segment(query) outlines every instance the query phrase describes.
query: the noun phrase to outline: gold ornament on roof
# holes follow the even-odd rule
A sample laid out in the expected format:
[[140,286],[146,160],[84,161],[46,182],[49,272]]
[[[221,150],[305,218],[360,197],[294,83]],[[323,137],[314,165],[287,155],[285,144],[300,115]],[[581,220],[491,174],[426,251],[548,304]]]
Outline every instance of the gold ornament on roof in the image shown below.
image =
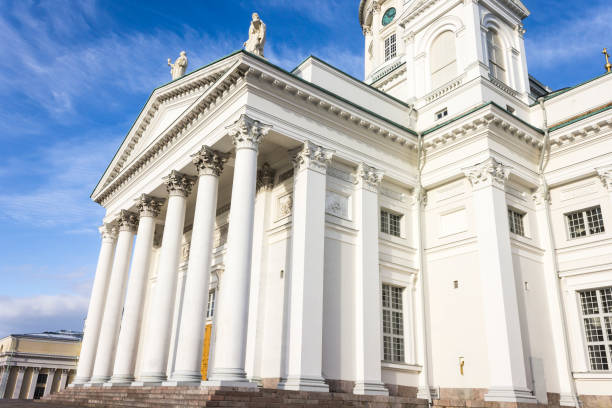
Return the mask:
[[607,48],[604,48],[602,53],[605,56],[606,62],[605,68],[608,73],[612,72],[612,65],[610,62],[609,58],[610,56],[608,52]]

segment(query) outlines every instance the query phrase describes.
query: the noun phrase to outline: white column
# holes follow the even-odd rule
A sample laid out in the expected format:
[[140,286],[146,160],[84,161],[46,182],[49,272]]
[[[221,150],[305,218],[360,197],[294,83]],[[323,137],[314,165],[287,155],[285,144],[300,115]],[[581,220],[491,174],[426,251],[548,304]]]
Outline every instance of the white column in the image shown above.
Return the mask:
[[607,190],[609,192],[611,203],[612,201],[612,164],[607,166],[606,166],[596,169],[597,172],[604,186]]
[[160,209],[165,200],[144,194],[138,199],[139,222],[130,275],[118,342],[111,383],[116,384],[125,384],[134,381],[134,373],[141,328],[146,290],[155,230],[155,218],[159,215]]
[[138,220],[137,214],[122,209],[116,223],[120,226],[116,252],[111,274],[104,313],[101,326],[99,340],[91,383],[103,383],[111,379],[118,335],[124,301],[129,266],[132,252],[135,230]]
[[326,187],[326,169],[335,152],[307,141],[293,159],[294,170],[293,208],[292,219],[292,248],[290,278],[289,339],[287,360],[288,364],[287,378],[283,379],[279,385],[281,389],[325,392],[329,389],[322,376],[323,285],[324,281],[325,211]]
[[223,284],[219,294],[216,338],[214,364],[209,383],[215,385],[256,386],[247,381],[244,369],[248,318],[249,290],[252,256],[252,248],[258,148],[263,138],[269,131],[270,127],[250,118],[244,114],[228,129],[236,149],[236,154],[232,190],[229,229],[228,227],[227,260],[226,268],[223,277]]
[[245,368],[249,380],[261,385],[261,370],[263,333],[257,331],[263,317],[260,307],[262,292],[262,275],[265,267],[267,248],[267,233],[266,229],[273,212],[269,210],[272,189],[274,184],[275,172],[268,163],[264,163],[257,176],[257,192],[255,201],[254,218],[253,250],[249,302],[249,310]]
[[66,388],[66,384],[68,376],[68,370],[62,369],[60,374],[59,391],[61,391]]
[[11,367],[12,366],[3,366],[2,368],[1,366],[0,379],[0,399],[4,398],[5,394]]
[[40,371],[40,367],[34,367],[32,370],[31,378],[28,391],[27,398],[28,399],[33,399],[34,397],[35,392],[37,384],[38,376]]
[[85,324],[83,340],[78,362],[77,372],[74,382],[75,385],[81,385],[88,382],[91,377],[98,345],[99,333],[105,306],[106,298],[114,256],[118,230],[114,224],[105,224],[100,230],[102,237],[102,241],[91,296],[88,312]]
[[174,384],[194,383],[199,384],[201,380],[201,366],[209,286],[210,270],[213,245],[213,235],[217,204],[218,180],[228,156],[203,145],[201,150],[193,156],[193,163],[199,172],[198,190],[195,209],[189,260],[184,293],[182,313],[180,320],[177,348],[174,371],[171,379]]
[[567,332],[565,320],[565,313],[561,297],[561,293],[553,234],[550,210],[550,197],[548,186],[543,182],[533,196],[536,206],[536,215],[542,240],[542,246],[546,252],[544,259],[544,273],[553,338],[550,340],[554,349],[560,392],[560,405],[567,406],[580,407],[573,380],[567,336]]
[[362,163],[358,167],[355,177],[357,185],[355,193],[355,218],[358,230],[355,251],[355,307],[353,312],[355,319],[355,385],[353,390],[354,394],[388,395],[388,391],[381,381],[381,307],[379,262],[378,193],[378,188],[383,176],[383,172]]
[[23,379],[26,368],[27,367],[20,366],[16,368],[18,369],[12,397],[14,399],[19,399],[21,392],[23,383]]
[[485,397],[487,401],[538,403],[528,386],[526,360],[522,340],[517,291],[513,266],[507,210],[505,183],[510,173],[509,168],[491,158],[478,165],[464,170],[473,187],[473,198],[474,212],[476,216],[483,301],[488,350],[490,386]]
[[172,320],[174,313],[175,298],[178,275],[178,270],[184,225],[187,198],[195,182],[195,177],[172,171],[170,175],[164,178],[169,195],[166,217],[155,287],[151,298],[147,328],[145,332],[145,339],[142,369],[138,384],[151,383],[159,383],[167,379],[166,374],[171,336]]
[[417,361],[421,366],[421,371],[418,377],[418,387],[417,398],[425,399],[431,402],[432,398],[431,385],[429,373],[428,330],[426,312],[427,312],[425,294],[426,288],[424,252],[423,210],[427,203],[427,195],[425,190],[419,183],[415,188],[413,194],[413,225],[414,240],[417,251],[417,256],[416,260],[418,272],[414,283],[415,287],[414,291],[415,295],[415,323],[416,351]]
[[56,369],[54,368],[49,368],[47,374],[47,378],[43,395],[45,397],[51,394]]

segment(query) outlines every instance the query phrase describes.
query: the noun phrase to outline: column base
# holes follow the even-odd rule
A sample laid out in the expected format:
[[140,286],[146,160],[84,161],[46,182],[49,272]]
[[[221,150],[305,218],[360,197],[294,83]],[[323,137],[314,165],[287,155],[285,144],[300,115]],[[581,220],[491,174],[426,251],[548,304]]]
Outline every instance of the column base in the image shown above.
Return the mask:
[[170,380],[162,382],[161,385],[165,387],[169,387],[188,386],[200,386],[202,381],[200,380],[176,380],[170,379]]
[[323,378],[290,377],[282,380],[278,385],[278,389],[297,391],[322,392],[329,392],[329,386],[325,382]]
[[110,379],[110,383],[116,385],[114,386],[125,385],[129,385],[136,380],[133,376],[125,375],[115,375]]
[[82,377],[75,377],[73,381],[70,385],[71,386],[81,386],[89,382],[90,378]]
[[375,383],[357,382],[353,389],[353,394],[364,395],[379,395],[388,396],[389,392],[387,388],[381,383]]
[[431,402],[433,393],[431,391],[430,387],[418,386],[417,396],[415,396],[419,399],[423,399],[428,401]]
[[140,381],[135,381],[130,384],[131,387],[144,387],[161,386],[162,382],[163,381],[142,381],[138,380]]
[[518,388],[518,389],[506,387],[491,387],[487,392],[484,397],[485,401],[506,402],[526,403],[537,404],[537,399],[529,389],[523,388]]
[[109,376],[95,376],[97,377],[92,377],[89,383],[94,384],[103,384],[109,381],[110,381],[111,377]]
[[209,380],[207,381],[202,381],[198,384],[204,387],[227,387],[247,389],[249,391],[257,391],[259,388],[256,383],[244,380],[242,381],[220,380]]
[[181,372],[174,372],[171,376],[165,383],[170,383],[193,384],[197,384],[199,385],[202,380],[201,372],[189,372],[185,371]]
[[561,394],[560,397],[560,406],[569,406],[579,408],[581,407],[581,404],[577,396],[572,394]]
[[100,387],[105,383],[101,382],[89,382],[82,385],[83,388]]

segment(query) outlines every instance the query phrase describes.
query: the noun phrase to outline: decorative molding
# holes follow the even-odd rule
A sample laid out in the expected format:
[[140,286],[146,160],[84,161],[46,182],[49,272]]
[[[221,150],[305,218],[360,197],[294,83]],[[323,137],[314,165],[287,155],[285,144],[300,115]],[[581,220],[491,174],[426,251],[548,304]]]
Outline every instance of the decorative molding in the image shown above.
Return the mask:
[[170,196],[181,196],[186,197],[190,194],[193,187],[196,181],[196,177],[187,175],[183,173],[173,170],[169,175],[163,178],[164,183],[165,182],[167,191]]
[[504,165],[493,158],[490,158],[485,161],[475,166],[470,167],[463,170],[465,175],[469,180],[473,188],[488,187],[493,186],[504,189],[505,183],[509,177],[511,168]]
[[427,104],[428,103],[432,102],[448,94],[457,88],[461,86],[466,75],[465,73],[445,84],[429,93],[424,98]]
[[199,176],[209,175],[219,177],[223,170],[224,165],[227,161],[229,157],[229,154],[220,152],[209,147],[210,146],[203,145],[199,151],[191,156],[193,165],[195,166],[198,171]]
[[99,231],[102,237],[103,241],[114,241],[117,239],[118,233],[118,229],[116,224],[114,223],[106,223],[99,227]]
[[272,127],[273,126],[263,124],[257,120],[251,118],[245,114],[241,114],[238,120],[231,125],[227,127],[228,133],[231,138],[233,143],[237,150],[242,149],[248,149],[257,150],[260,143]]
[[327,171],[327,175],[347,182],[352,184],[355,182],[354,178],[352,174],[332,166],[328,166]]
[[388,65],[381,68],[369,76],[369,81],[370,83],[374,83],[387,75],[400,66],[405,63],[403,59],[397,59],[396,61]]
[[165,201],[165,199],[152,196],[146,194],[142,194],[137,201],[138,201],[137,208],[139,212],[139,217],[152,217],[154,218],[158,216],[163,205]]
[[326,194],[325,213],[341,218],[349,220],[349,212],[348,205],[349,199],[345,196],[331,191],[327,191]]
[[516,98],[518,97],[520,93],[516,91],[502,81],[498,79],[491,74],[489,74],[489,76],[490,82],[503,91],[511,96],[515,97]]
[[532,195],[532,199],[533,199],[536,206],[540,206],[551,203],[551,199],[550,192],[548,187],[546,183],[541,183]]
[[138,225],[138,214],[134,212],[126,210],[121,210],[119,215],[116,221],[120,231],[124,231],[135,232]]
[[355,183],[358,187],[374,193],[378,193],[378,189],[383,178],[384,172],[375,168],[364,163],[360,163],[357,168],[355,175]]
[[428,197],[426,189],[421,185],[416,185],[412,193],[412,204],[415,206],[419,206],[426,207],[427,205]]
[[608,165],[608,166],[601,167],[596,169],[597,172],[605,188],[610,192],[612,192],[612,165]]
[[[595,123],[588,123],[579,128],[560,135],[551,136],[551,140],[550,142],[552,148],[559,149],[580,142],[590,136],[599,134],[605,127],[612,128],[612,119],[602,119]],[[559,130],[554,130],[553,133],[555,133]]]
[[223,245],[227,242],[228,229],[229,225],[228,223],[222,225],[215,229],[213,237],[213,248],[217,248]]
[[292,161],[295,173],[297,173],[305,169],[316,171],[323,174],[327,173],[327,167],[331,160],[335,152],[334,150],[324,148],[321,146],[316,145],[309,141],[305,141],[303,147],[291,151]]
[[291,193],[278,197],[277,202],[277,220],[288,217],[292,214],[293,200],[293,195]]
[[257,191],[263,190],[268,191],[272,189],[274,185],[274,180],[276,172],[267,162],[263,164],[261,169],[257,173]]

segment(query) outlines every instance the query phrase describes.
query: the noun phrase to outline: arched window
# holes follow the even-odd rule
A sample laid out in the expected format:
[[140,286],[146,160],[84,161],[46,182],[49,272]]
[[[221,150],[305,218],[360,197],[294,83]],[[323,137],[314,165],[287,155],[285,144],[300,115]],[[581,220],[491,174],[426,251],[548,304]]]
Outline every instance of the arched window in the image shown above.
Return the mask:
[[457,66],[456,53],[455,34],[450,31],[445,31],[438,36],[434,41],[431,47],[430,69],[431,77],[432,89],[436,89],[455,78],[457,74]]
[[487,32],[487,44],[490,73],[493,77],[501,81],[506,82],[506,67],[503,52],[503,48],[498,33],[492,29]]

